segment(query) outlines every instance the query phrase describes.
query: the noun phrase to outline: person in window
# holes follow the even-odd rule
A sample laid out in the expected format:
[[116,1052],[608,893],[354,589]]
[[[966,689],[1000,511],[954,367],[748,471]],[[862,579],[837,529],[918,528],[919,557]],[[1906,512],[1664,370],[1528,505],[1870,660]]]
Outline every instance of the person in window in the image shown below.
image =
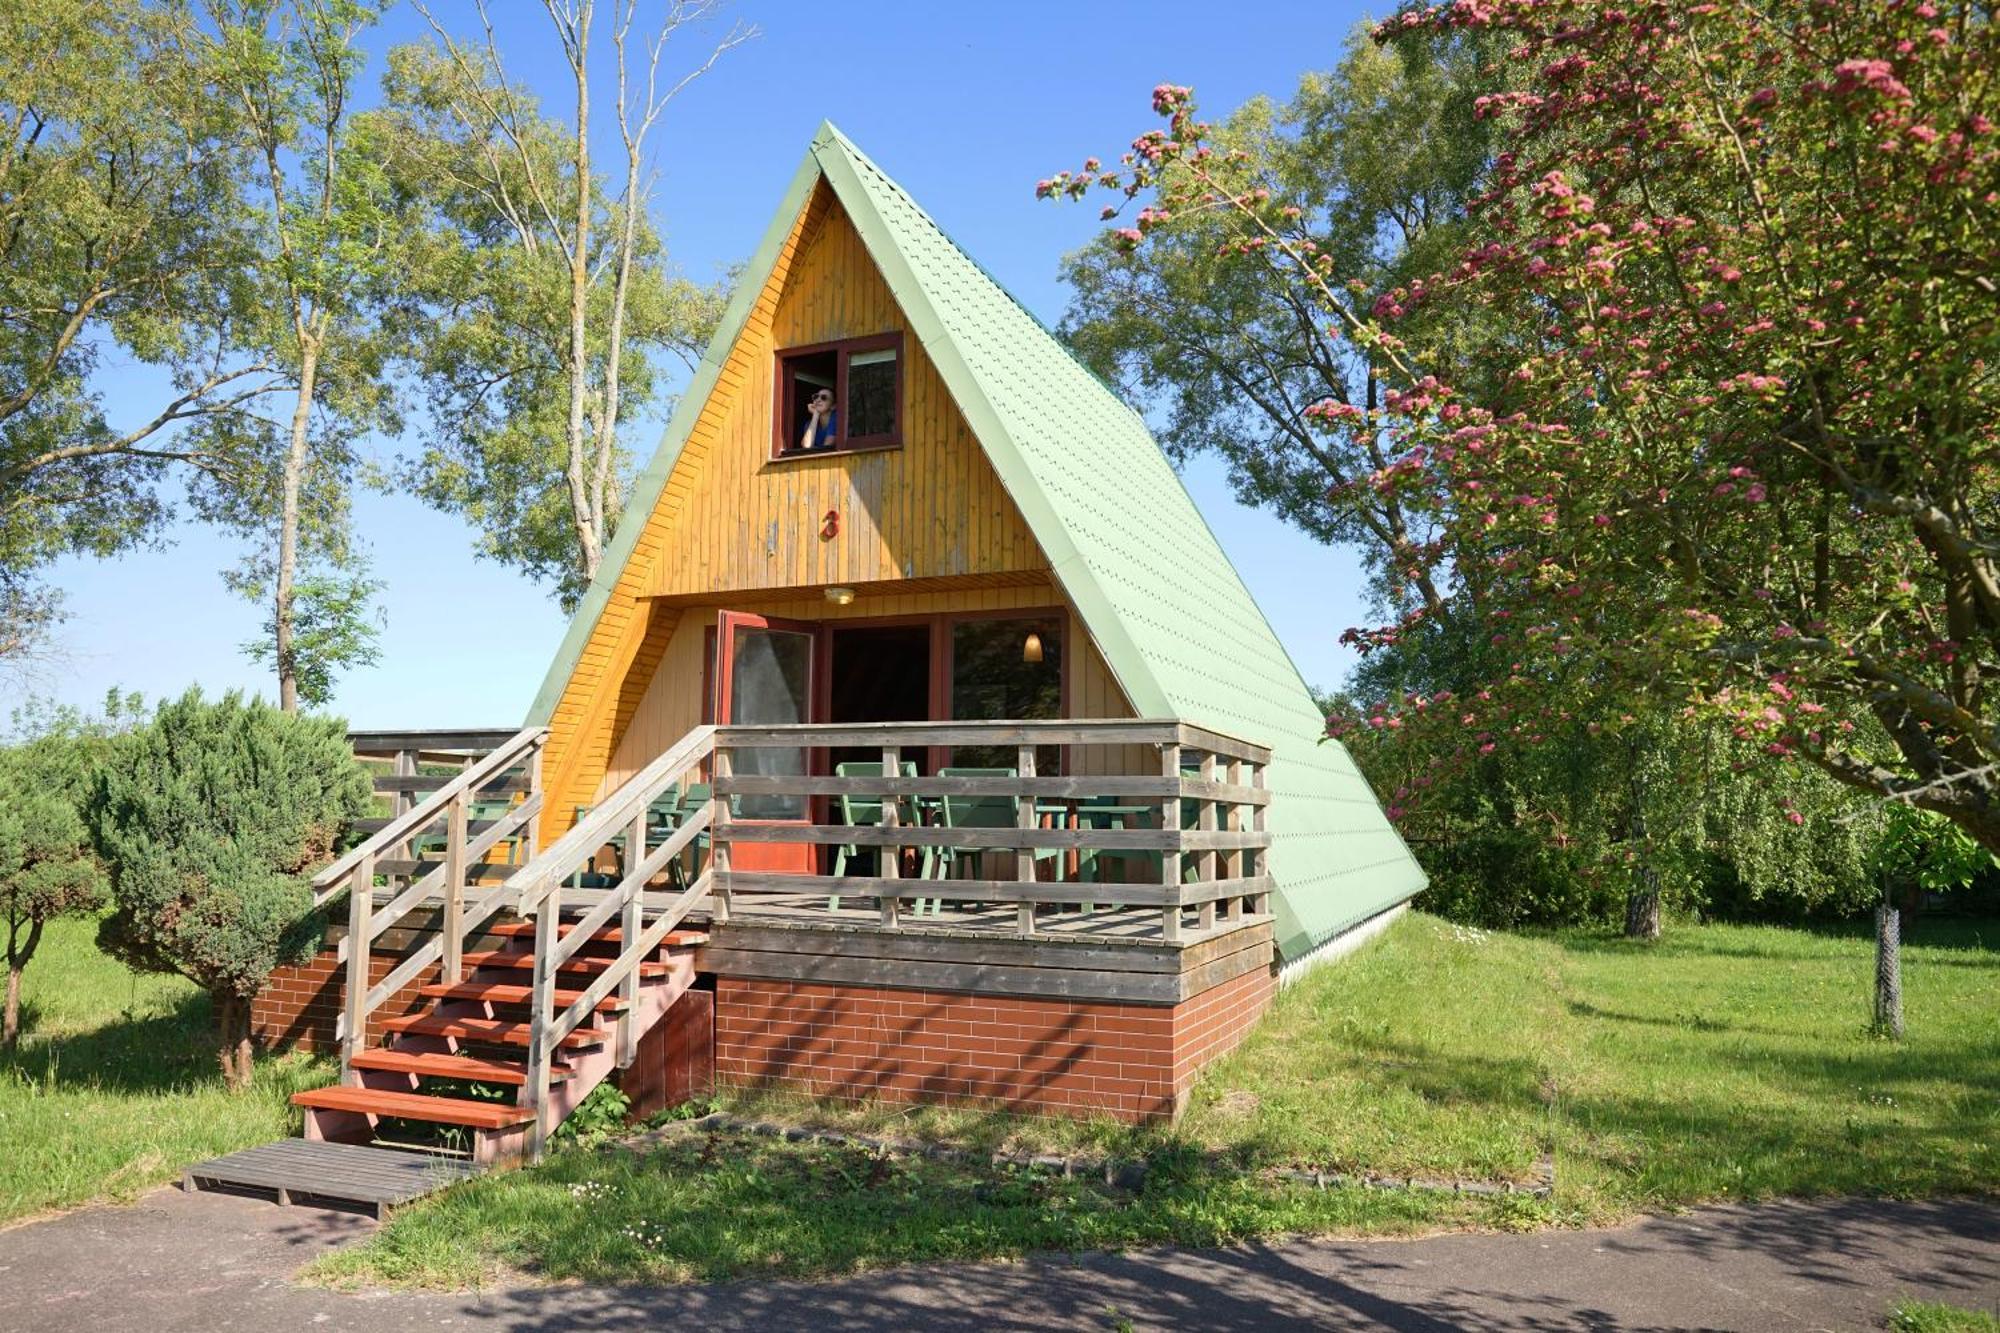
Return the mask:
[[814,393],[808,403],[809,416],[798,447],[806,451],[830,449],[834,447],[837,425],[837,415],[831,390],[823,388]]

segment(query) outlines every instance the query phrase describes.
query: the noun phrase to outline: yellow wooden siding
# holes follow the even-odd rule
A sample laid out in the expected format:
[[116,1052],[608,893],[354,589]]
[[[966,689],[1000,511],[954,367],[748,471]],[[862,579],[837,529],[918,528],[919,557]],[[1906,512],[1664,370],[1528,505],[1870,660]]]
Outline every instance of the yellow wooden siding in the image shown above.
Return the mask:
[[[720,605],[809,620],[1064,605],[1043,556],[848,220],[823,182],[802,211],[723,366],[552,715],[545,771],[544,839],[568,827],[576,807],[597,800],[700,720],[702,632]],[[779,348],[902,330],[903,444],[899,449],[788,461],[770,459],[775,353]],[[1074,715],[1130,715],[1094,648],[1073,673]],[[832,583],[858,587],[863,594],[847,609],[826,602],[818,589]],[[822,519],[830,508],[840,513],[839,537],[821,540]],[[1071,643],[1087,644],[1080,621],[1070,616]],[[1130,759],[1103,771],[1126,771]]]
[[[745,330],[740,373],[725,378],[727,402],[717,416],[714,445],[699,460],[684,458],[667,487],[677,517],[654,564],[650,593],[682,595],[1043,569],[1046,561],[844,213],[817,197],[823,211],[791,267],[769,324]],[[784,348],[893,331],[902,331],[903,445],[897,449],[777,461],[770,459],[776,352]],[[821,537],[827,512],[839,513],[839,536]]]
[[715,444],[721,422],[737,399],[736,388],[750,371],[758,346],[768,350],[769,329],[794,258],[832,199],[823,183],[795,222],[747,319],[743,335],[727,356],[716,385],[685,439],[673,477],[645,523],[550,717],[550,737],[543,760],[545,802],[539,828],[545,843],[571,824],[575,805],[592,800],[622,730],[615,725],[616,708],[629,680],[643,689],[653,676],[651,665],[639,660],[649,637],[657,638],[656,605],[641,598],[651,590],[660,553],[687,496],[688,478]]

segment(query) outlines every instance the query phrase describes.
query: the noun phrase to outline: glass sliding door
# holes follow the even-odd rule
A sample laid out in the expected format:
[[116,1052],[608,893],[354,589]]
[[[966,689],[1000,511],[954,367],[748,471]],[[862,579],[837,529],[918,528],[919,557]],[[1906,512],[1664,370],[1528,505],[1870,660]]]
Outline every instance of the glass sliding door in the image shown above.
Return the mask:
[[[1063,717],[1063,622],[1055,616],[1027,616],[1018,618],[964,619],[951,626],[950,669],[951,713],[952,720],[1045,720]],[[952,762],[960,766],[1015,768],[1018,757],[1013,747],[957,746]],[[1038,747],[1037,771],[1050,775],[1059,771],[1061,747]]]

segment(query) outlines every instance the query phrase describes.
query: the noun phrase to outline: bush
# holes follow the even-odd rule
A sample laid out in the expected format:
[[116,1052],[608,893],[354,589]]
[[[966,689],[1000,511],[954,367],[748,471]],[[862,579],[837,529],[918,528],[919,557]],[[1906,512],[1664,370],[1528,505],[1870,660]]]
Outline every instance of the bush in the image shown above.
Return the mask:
[[292,715],[233,693],[211,703],[193,689],[112,746],[89,805],[96,846],[110,868],[114,910],[100,929],[100,946],[136,970],[180,974],[209,992],[215,1002],[222,1073],[232,1088],[244,1086],[250,1074],[249,1004],[279,963],[301,960],[315,949],[323,924],[310,907],[309,871],[328,859],[345,825],[368,810],[373,790],[365,769],[352,757],[340,720]]

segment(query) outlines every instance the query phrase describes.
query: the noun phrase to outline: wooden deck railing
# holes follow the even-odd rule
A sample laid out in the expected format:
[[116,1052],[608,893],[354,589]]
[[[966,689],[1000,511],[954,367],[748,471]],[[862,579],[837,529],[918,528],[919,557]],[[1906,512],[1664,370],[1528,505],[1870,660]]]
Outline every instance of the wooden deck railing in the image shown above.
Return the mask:
[[[714,737],[712,840],[716,899],[726,905],[736,894],[810,893],[875,899],[881,930],[903,929],[904,902],[919,900],[1017,904],[1015,935],[1032,938],[1040,905],[1085,905],[1158,910],[1162,939],[1178,944],[1191,926],[1205,932],[1269,913],[1267,748],[1178,721],[1062,720],[718,728]],[[754,873],[732,869],[732,849],[751,842],[877,848],[877,873],[873,876]],[[739,773],[738,757],[748,750],[864,748],[880,753],[883,776]],[[902,776],[901,757],[912,747],[973,747],[1012,750],[1014,773],[988,776]],[[949,797],[1011,797],[1013,827],[951,827],[943,805]],[[975,877],[905,877],[899,862],[903,849],[954,849],[953,862],[976,865]],[[751,821],[731,811],[745,797],[787,797],[810,813],[805,821]],[[840,821],[836,797],[844,795],[880,802],[880,823],[856,826]],[[1061,775],[1037,773],[1037,749],[1060,746],[1065,757]],[[1136,749],[1157,764],[1156,776],[1096,772],[1130,765]],[[1084,876],[1115,861],[1128,872],[1123,883]],[[1007,863],[1006,876],[984,874],[989,855]],[[1151,882],[1133,882],[1133,872],[1150,872]]]
[[[710,829],[713,803],[689,814],[655,848],[647,846],[649,813],[654,803],[706,767],[713,753],[714,727],[697,727],[579,819],[571,829],[502,886],[515,911],[536,921],[528,1079],[522,1090],[522,1104],[536,1110],[530,1130],[530,1155],[539,1160],[550,1132],[550,1089],[554,1053],[615,988],[624,1002],[617,1017],[616,1061],[624,1069],[635,1059],[637,1039],[633,1018],[642,964],[658,952],[667,935],[710,895],[711,874],[704,868],[651,916],[643,894],[648,882],[663,874]],[[581,919],[563,928],[564,886],[607,842],[622,834],[625,840],[622,877]],[[620,953],[565,1010],[556,1010],[555,997],[561,967],[617,916]],[[726,920],[726,905],[711,906],[711,920]]]
[[[348,899],[348,930],[337,955],[346,967],[342,1010],[336,1026],[345,1077],[352,1056],[366,1044],[367,1015],[432,964],[441,964],[445,982],[461,981],[464,939],[507,903],[503,886],[494,886],[466,904],[468,885],[513,868],[482,860],[502,844],[524,864],[535,858],[535,822],[542,805],[540,770],[547,729],[529,728],[502,736],[486,754],[477,753],[492,733],[393,733],[392,747],[370,745],[380,732],[354,736],[357,756],[394,756],[394,770],[375,779],[377,791],[391,794],[394,814],[359,824],[366,838],[319,872],[312,881],[315,908],[346,892]],[[370,946],[386,931],[435,899],[443,903],[438,935],[404,957],[380,983],[369,985]],[[481,798],[505,807],[489,818],[472,819],[473,803]],[[419,767],[453,762],[464,765],[457,774],[422,774]],[[386,904],[376,905],[378,878],[391,895]]]

